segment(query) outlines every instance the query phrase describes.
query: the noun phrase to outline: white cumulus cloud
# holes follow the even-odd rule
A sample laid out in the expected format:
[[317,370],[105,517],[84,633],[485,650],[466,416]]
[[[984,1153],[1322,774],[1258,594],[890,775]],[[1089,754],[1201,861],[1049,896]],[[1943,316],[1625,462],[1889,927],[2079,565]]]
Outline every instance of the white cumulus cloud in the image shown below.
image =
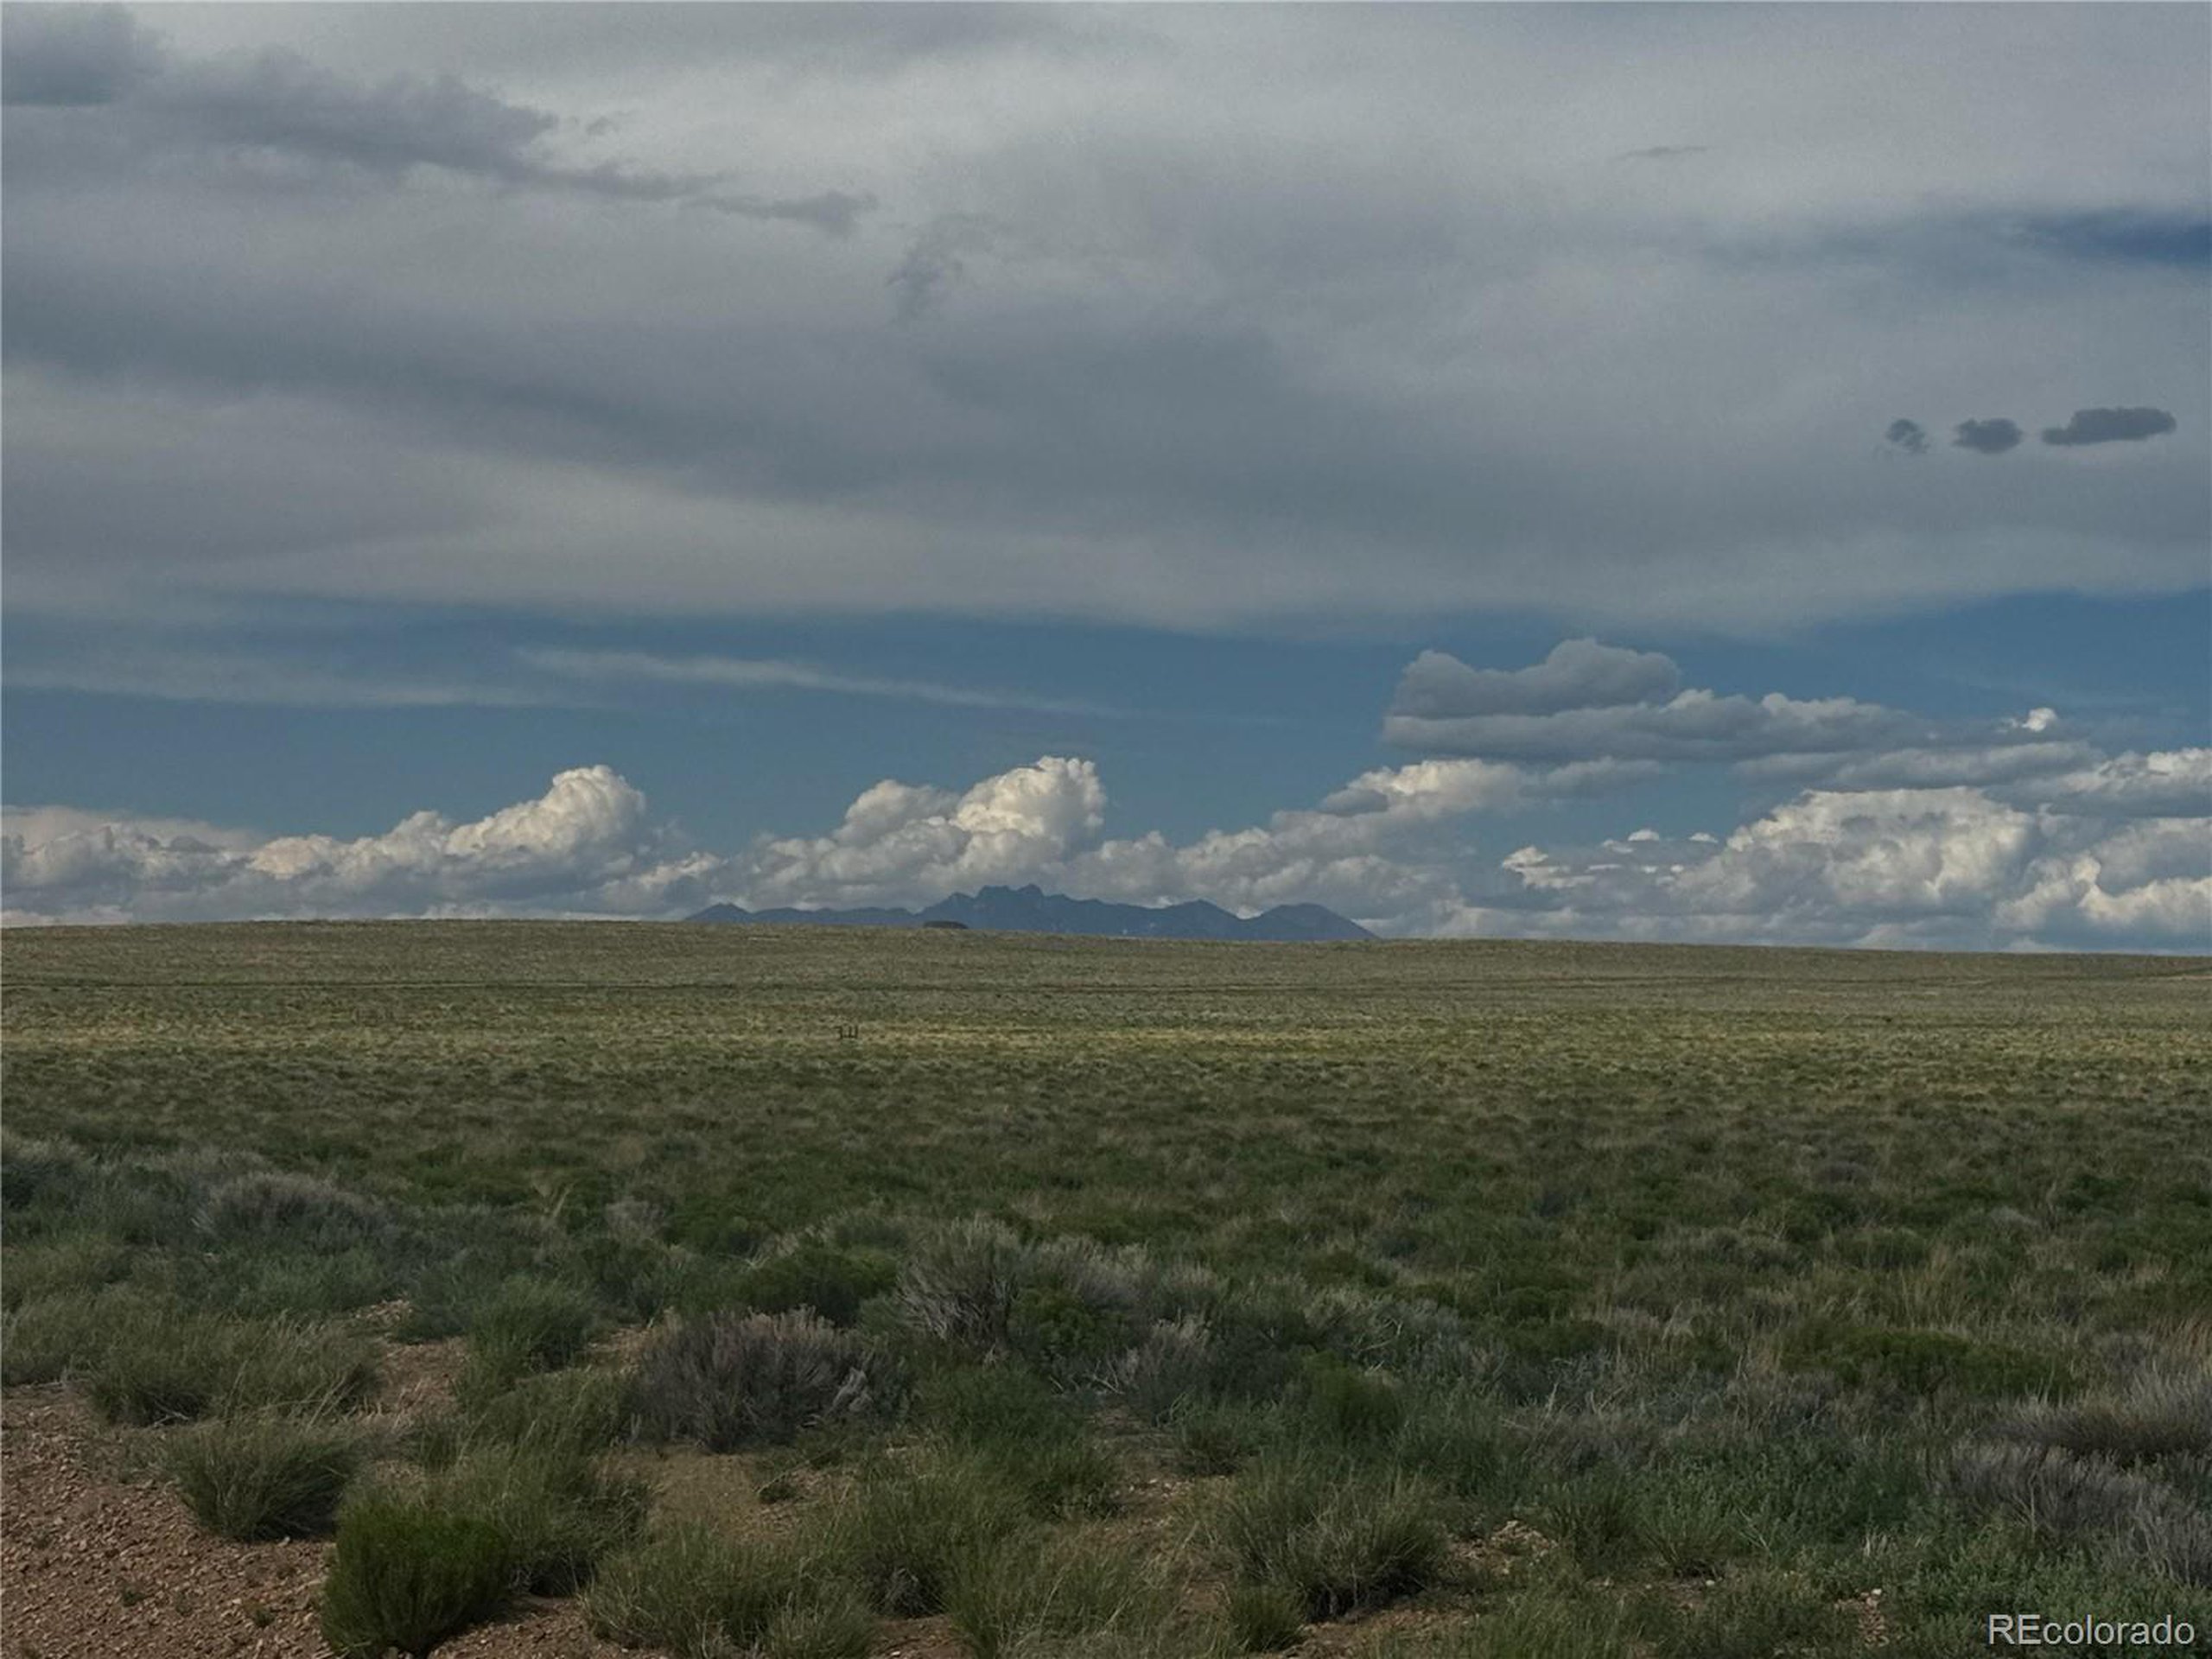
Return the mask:
[[[860,791],[837,823],[819,834],[767,836],[730,855],[692,846],[654,817],[642,791],[605,765],[563,771],[541,795],[467,822],[423,810],[376,836],[267,835],[192,820],[98,813],[61,805],[8,810],[0,823],[0,866],[9,921],[194,920],[266,917],[538,914],[673,917],[724,899],[753,908],[928,905],[952,893],[1031,882],[1073,895],[1151,905],[1204,899],[1246,914],[1287,903],[1321,903],[1382,933],[1616,938],[1915,947],[2212,950],[2212,749],[2103,753],[2042,709],[2017,721],[1943,728],[1913,746],[1766,752],[1745,773],[1798,790],[1725,832],[1666,833],[1630,821],[1593,845],[1491,843],[1491,821],[1554,802],[1590,798],[1667,769],[1651,754],[1549,747],[1556,762],[1441,754],[1360,772],[1314,804],[1177,842],[1156,830],[1108,836],[1108,791],[1092,760],[1049,754],[959,788],[886,779]],[[1464,718],[1547,723],[1630,715],[1669,722],[1688,698],[1726,727],[1745,717],[1768,728],[1908,717],[1867,704],[1737,699],[1668,688],[1649,655],[1596,648],[1554,656],[1535,678],[1455,677],[1425,658],[1422,695],[1437,707],[1447,693],[1523,709]],[[1527,713],[1576,685],[1634,702]]]
[[1441,923],[1440,931],[1978,949],[2054,946],[2212,950],[2212,825],[2199,817],[2116,822],[2017,808],[1974,788],[1808,791],[1719,840],[1630,839],[1587,849],[1522,848],[1502,860],[1498,888]]
[[184,920],[311,915],[406,915],[454,906],[546,911],[664,908],[665,894],[704,874],[695,864],[660,862],[662,834],[650,821],[645,796],[607,766],[563,771],[542,797],[458,823],[432,811],[416,811],[383,834],[346,840],[321,834],[270,837],[163,819],[90,820],[90,815],[49,808],[10,814],[0,840],[0,877],[16,918]]
[[825,836],[772,840],[758,851],[742,890],[750,906],[816,907],[905,903],[925,893],[932,898],[964,887],[1025,880],[1057,863],[1102,827],[1107,796],[1091,760],[1048,756],[986,779],[962,793],[886,780],[861,793],[836,830]]

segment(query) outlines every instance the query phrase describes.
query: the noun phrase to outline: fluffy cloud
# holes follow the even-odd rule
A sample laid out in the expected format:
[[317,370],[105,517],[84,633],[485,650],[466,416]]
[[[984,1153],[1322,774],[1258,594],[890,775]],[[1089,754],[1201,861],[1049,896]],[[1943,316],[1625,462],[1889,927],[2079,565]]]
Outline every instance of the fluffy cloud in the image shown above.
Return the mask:
[[543,797],[459,824],[429,810],[414,813],[384,834],[348,840],[318,835],[274,837],[157,819],[93,820],[93,816],[52,807],[9,812],[0,840],[0,874],[14,919],[186,920],[316,915],[407,915],[468,907],[525,912],[661,911],[721,864],[658,861],[662,835],[649,820],[645,796],[609,768],[598,765],[560,772]]
[[1666,656],[1605,645],[1588,638],[1561,642],[1537,665],[1514,671],[1477,670],[1443,652],[1426,650],[1403,672],[1392,713],[1413,719],[1452,719],[1500,715],[1543,715],[1567,709],[1654,702],[1672,695],[1680,685],[1679,670]]
[[2101,756],[2048,708],[2011,720],[1944,721],[1847,697],[1804,700],[1774,692],[1756,698],[1681,686],[1678,667],[1663,654],[1626,651],[1586,639],[1562,643],[1541,664],[1517,671],[1476,671],[1442,652],[1425,652],[1406,669],[1382,732],[1387,743],[1424,753],[1526,761],[1649,767],[1664,763],[1728,764],[1751,779],[1863,789],[2008,783],[2094,766]]
[[1501,881],[1484,899],[1438,921],[1439,931],[1543,937],[1589,937],[1971,949],[2049,947],[2212,950],[2212,827],[2203,819],[2160,819],[2120,825],[2018,809],[1969,788],[1808,792],[1719,840],[1630,839],[1587,849],[1522,849],[1501,861]]
[[1901,417],[1893,421],[1885,430],[1885,438],[1886,442],[1906,454],[1916,456],[1926,454],[1929,441],[1925,429],[1917,423],[1908,418]]
[[2178,423],[2171,412],[2151,407],[2083,409],[2075,411],[2064,427],[2044,429],[2041,435],[2044,444],[2056,446],[2079,446],[2121,442],[2136,442],[2173,432]]
[[2098,760],[2094,763],[2038,781],[2031,791],[2018,791],[2026,801],[2047,803],[2053,810],[2101,817],[2157,817],[2212,819],[2212,747],[2146,753],[2132,752]]
[[1363,773],[1316,809],[1278,812],[1265,826],[1211,833],[1181,846],[1157,835],[1102,840],[1107,794],[1090,760],[1047,756],[957,791],[886,779],[861,791],[828,835],[764,839],[731,857],[683,847],[650,817],[644,795],[605,766],[562,772],[543,797],[462,824],[422,811],[375,837],[269,836],[182,821],[120,818],[50,807],[9,812],[1,849],[12,920],[175,920],[301,915],[400,915],[460,912],[672,914],[727,897],[756,907],[917,904],[987,885],[1034,880],[1083,894],[1154,903],[1204,896],[1245,911],[1304,899],[1385,922],[1452,900],[1451,879],[1434,865],[1457,820],[1592,787],[1590,770],[1567,767],[1548,774],[1478,760],[1432,760]]
[[1362,773],[1314,808],[1278,811],[1263,825],[1210,832],[1179,846],[1155,832],[1133,839],[1108,842],[1069,861],[1064,874],[1071,887],[1089,895],[1149,905],[1204,898],[1249,913],[1284,903],[1317,902],[1386,931],[1452,899],[1456,891],[1446,865],[1456,822],[1473,813],[1508,810],[1546,793],[1548,781],[1515,766],[1476,760],[1434,760]]
[[1385,932],[1921,946],[2212,949],[2212,820],[2161,810],[2203,781],[2212,751],[2122,756],[2071,774],[2067,809],[2022,807],[1973,786],[1807,791],[1722,837],[1637,832],[1589,848],[1527,846],[1484,865],[1470,821],[1588,789],[1587,772],[1472,760],[1434,760],[1367,772],[1313,807],[1179,844],[1157,833],[1103,839],[1106,792],[1089,760],[1047,756],[957,791],[886,780],[863,791],[827,836],[766,840],[732,857],[682,847],[651,820],[643,795],[604,766],[562,772],[543,796],[466,823],[419,812],[378,836],[266,836],[175,820],[118,821],[55,807],[9,812],[0,844],[12,920],[174,920],[295,915],[680,914],[719,898],[757,906],[915,904],[993,883],[1036,882],[1075,894],[1153,904],[1202,897],[1247,912],[1287,902],[1319,902]]
[[2018,423],[2007,418],[1994,417],[1983,419],[1971,419],[1959,423],[1955,429],[1954,446],[1986,455],[2002,454],[2017,447],[2022,441],[2024,434]]
[[1728,761],[1772,753],[1819,753],[1864,749],[1885,741],[1909,740],[1925,727],[1897,711],[1847,698],[1796,700],[1776,692],[1757,699],[1690,688],[1662,701],[1565,709],[1544,715],[1414,715],[1395,712],[1385,719],[1385,740],[1399,747],[1441,753],[1540,760],[1605,758],[1686,761]]
[[1056,865],[1080,843],[1096,836],[1107,799],[1093,764],[1088,760],[1048,757],[984,780],[961,794],[886,780],[861,793],[837,829],[826,837],[772,840],[758,851],[742,884],[746,899],[757,906],[840,906],[904,902],[925,893],[933,898],[961,888],[1018,881]]

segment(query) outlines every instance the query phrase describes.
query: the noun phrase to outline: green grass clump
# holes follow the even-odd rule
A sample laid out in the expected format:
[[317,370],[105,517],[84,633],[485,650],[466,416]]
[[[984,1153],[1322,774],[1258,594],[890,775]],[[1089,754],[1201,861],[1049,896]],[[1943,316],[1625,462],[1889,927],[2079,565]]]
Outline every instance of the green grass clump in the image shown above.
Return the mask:
[[1243,1580],[1231,1586],[1224,1611],[1231,1640],[1238,1651],[1249,1653],[1278,1653],[1296,1644],[1303,1637],[1306,1611],[1297,1592],[1279,1582]]
[[1319,1353],[1307,1357],[1301,1380],[1301,1405],[1313,1434],[1338,1444],[1375,1443],[1387,1440],[1405,1426],[1406,1407],[1400,1389],[1387,1376],[1351,1365],[1332,1356]]
[[0,1206],[12,1217],[21,1217],[41,1208],[64,1209],[90,1175],[92,1161],[84,1147],[69,1142],[22,1135],[10,1132],[0,1132]]
[[1113,1515],[1122,1507],[1124,1476],[1121,1465],[1108,1446],[1087,1433],[1068,1440],[1034,1446],[1025,1461],[1001,1461],[999,1465],[1010,1481],[1020,1488],[1030,1513],[1046,1518],[1100,1517]]
[[[1669,1577],[1679,1580],[1719,1577],[1748,1546],[1744,1516],[1728,1503],[1725,1492],[1684,1481],[1662,1483],[1660,1489],[1623,1516],[1624,1541],[1631,1556],[1640,1550]],[[1606,1553],[1602,1544],[1596,1553],[1601,1556]]]
[[1244,1466],[1268,1441],[1272,1420],[1251,1408],[1234,1405],[1199,1403],[1176,1410],[1168,1424],[1173,1438],[1172,1460],[1179,1473],[1196,1477],[1216,1477],[1233,1474]]
[[596,1332],[599,1313],[590,1296],[577,1287],[540,1277],[518,1276],[501,1284],[474,1312],[468,1324],[469,1365],[477,1378],[471,1386],[486,1392],[514,1377],[569,1365],[582,1354]]
[[2005,1437],[2129,1466],[2187,1458],[2212,1462],[2212,1375],[2186,1376],[2152,1371],[2123,1389],[2063,1405],[2037,1405],[2019,1414],[2000,1427]]
[[2063,1544],[2101,1546],[2103,1553],[2126,1562],[2144,1565],[2183,1584],[2212,1588],[2212,1525],[2201,1495],[2194,1496],[2164,1481],[2096,1459],[2082,1458],[2048,1446],[1999,1443],[1970,1446],[1961,1451],[1950,1469],[1952,1488],[1974,1508],[2003,1515],[2042,1537]]
[[2027,1351],[2005,1342],[1964,1336],[1947,1331],[1863,1325],[1825,1319],[1808,1320],[1795,1329],[1785,1348],[1792,1363],[1801,1368],[1830,1370],[1847,1388],[1927,1396],[1941,1393],[1981,1400],[2012,1398],[2064,1386],[2070,1379],[2070,1369],[2063,1358]]
[[85,1393],[95,1409],[111,1421],[143,1425],[199,1419],[219,1408],[251,1357],[242,1328],[217,1318],[181,1316],[165,1309],[149,1309],[99,1332],[97,1349],[83,1365]]
[[810,1240],[752,1265],[733,1287],[740,1300],[757,1312],[770,1313],[809,1310],[830,1324],[847,1328],[857,1322],[863,1303],[891,1290],[899,1276],[894,1261],[882,1252],[862,1249],[845,1249]]
[[1046,1541],[1018,1535],[958,1559],[946,1584],[943,1604],[953,1628],[976,1659],[1000,1659],[1039,1640],[1062,1643],[1141,1630],[1159,1630],[1172,1622],[1173,1600],[1154,1570],[1139,1557],[1079,1535]]
[[584,1455],[604,1450],[622,1438],[631,1420],[630,1389],[625,1376],[606,1370],[575,1368],[522,1377],[499,1393],[464,1395],[461,1400],[462,1428],[469,1440],[500,1443],[534,1451]]
[[1649,1525],[1635,1482],[1614,1471],[1606,1471],[1583,1478],[1560,1489],[1542,1510],[1547,1531],[1566,1546],[1586,1571],[1600,1576],[1619,1573],[1643,1559],[1650,1548]]
[[101,1300],[73,1294],[54,1294],[27,1300],[10,1309],[0,1321],[0,1386],[10,1388],[60,1382],[97,1351],[107,1332]]
[[242,1246],[262,1251],[291,1250],[318,1255],[339,1255],[358,1247],[376,1247],[387,1242],[395,1224],[386,1206],[321,1177],[289,1171],[266,1169],[243,1173],[209,1185],[194,1218],[198,1231],[219,1248]]
[[1515,1489],[1520,1474],[1499,1404],[1495,1399],[1471,1389],[1458,1388],[1409,1392],[1402,1422],[1389,1442],[1389,1457],[1397,1466],[1417,1474],[1458,1502],[1462,1509],[1478,1512],[1494,1506]]
[[626,1647],[664,1647],[685,1659],[712,1659],[717,1655],[750,1650],[777,1636],[798,1659],[810,1640],[834,1655],[840,1619],[848,1632],[858,1624],[815,1540],[740,1538],[696,1522],[652,1534],[607,1559],[583,1596],[586,1617],[593,1633]]
[[632,1397],[642,1431],[652,1439],[693,1441],[710,1451],[727,1452],[753,1445],[789,1443],[807,1429],[884,1412],[896,1398],[899,1380],[880,1350],[805,1312],[769,1315],[724,1313],[681,1322],[657,1332],[638,1357]]
[[1863,1651],[1864,1645],[1850,1617],[1816,1582],[1803,1575],[1770,1570],[1726,1578],[1688,1612],[1656,1618],[1659,1631],[1653,1648],[1659,1659],[1770,1659],[1777,1655],[1837,1656]]
[[385,1300],[397,1294],[404,1279],[398,1265],[385,1251],[365,1245],[328,1254],[287,1250],[262,1251],[243,1244],[211,1266],[200,1294],[208,1303],[251,1318],[294,1317],[322,1319],[334,1319]]
[[846,1586],[810,1585],[807,1600],[788,1603],[772,1618],[759,1642],[762,1659],[866,1659],[874,1649],[879,1621],[861,1599]]
[[937,1366],[920,1377],[912,1393],[912,1416],[916,1426],[939,1433],[966,1446],[1015,1449],[1068,1438],[1081,1431],[1082,1419],[1072,1400],[1020,1363],[976,1364],[958,1363]]
[[103,1232],[76,1230],[9,1245],[6,1274],[0,1276],[0,1307],[11,1313],[29,1303],[41,1301],[81,1301],[127,1276],[132,1263],[132,1253],[122,1241]]
[[425,1659],[440,1643],[493,1615],[505,1604],[514,1586],[514,1566],[506,1537],[499,1527],[479,1515],[452,1511],[422,1496],[379,1492],[357,1497],[342,1509],[321,1605],[321,1631],[337,1659],[380,1659],[391,1648],[411,1659]]
[[165,1469],[200,1525],[219,1536],[245,1541],[317,1535],[330,1530],[344,1493],[362,1464],[362,1437],[357,1429],[329,1419],[257,1414],[200,1425],[179,1433],[163,1450]]
[[1020,1491],[1030,1512],[1045,1517],[1107,1515],[1116,1509],[1123,1475],[1113,1454],[1095,1437],[1076,1404],[1032,1372],[1012,1362],[991,1366],[944,1366],[924,1380],[918,1391],[914,1412],[918,1421],[972,1452],[1008,1485]]
[[480,1518],[500,1532],[519,1586],[538,1594],[566,1595],[588,1582],[601,1561],[634,1540],[643,1525],[650,1497],[643,1482],[610,1474],[599,1464],[567,1448],[537,1448],[486,1444],[467,1447],[449,1468],[433,1476],[423,1489],[430,1498],[449,1510]]
[[1213,1517],[1212,1534],[1245,1580],[1284,1586],[1297,1597],[1307,1618],[1325,1621],[1416,1594],[1436,1579],[1445,1562],[1447,1538],[1429,1494],[1404,1480],[1310,1459],[1259,1465],[1243,1475]]
[[1066,1384],[1090,1385],[1111,1374],[1118,1357],[1127,1354],[1138,1335],[1129,1310],[1102,1298],[1085,1296],[1082,1285],[1049,1280],[1025,1286],[1015,1296],[1007,1314],[1007,1339],[1009,1348],[1044,1374]]
[[997,1468],[973,1455],[937,1447],[922,1451],[902,1467],[883,1463],[865,1471],[859,1487],[837,1519],[840,1553],[873,1606],[883,1613],[904,1617],[940,1612],[959,1574],[1028,1522],[1023,1497]]
[[1542,1574],[1510,1599],[1486,1606],[1481,1617],[1431,1637],[1387,1639],[1374,1650],[1373,1659],[1618,1659],[1637,1652],[1643,1640],[1641,1609],[1624,1604],[1609,1592],[1580,1582]]
[[105,1306],[80,1369],[87,1399],[110,1421],[142,1425],[265,1409],[306,1411],[345,1408],[367,1397],[377,1376],[373,1344],[358,1332],[284,1320],[252,1321],[194,1313],[158,1301],[113,1299]]

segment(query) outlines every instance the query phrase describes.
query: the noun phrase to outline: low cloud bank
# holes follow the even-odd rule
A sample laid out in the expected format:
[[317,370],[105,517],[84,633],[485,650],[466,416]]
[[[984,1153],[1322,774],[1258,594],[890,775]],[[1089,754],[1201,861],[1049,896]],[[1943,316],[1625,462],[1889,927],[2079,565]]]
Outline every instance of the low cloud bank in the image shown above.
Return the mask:
[[[1090,761],[1048,756],[956,791],[886,780],[864,791],[828,835],[769,840],[734,856],[671,846],[636,789],[603,766],[562,772],[543,796],[467,823],[417,812],[379,836],[259,836],[221,827],[41,809],[9,812],[1,843],[10,923],[173,921],[315,916],[678,916],[719,898],[769,905],[926,904],[955,890],[1027,880],[1075,894],[1151,904],[1205,897],[1247,914],[1281,902],[1321,902],[1385,934],[1630,938],[1968,948],[2212,949],[2212,842],[2202,810],[2212,776],[2212,749],[2120,756],[2061,779],[2053,804],[2024,807],[1992,788],[1812,789],[1726,835],[1670,839],[1645,830],[1588,847],[1522,847],[1497,859],[1478,856],[1466,819],[1582,786],[1572,766],[1543,771],[1473,760],[1432,760],[1363,774],[1319,805],[1179,844],[1155,832],[1125,840],[1099,837],[1105,792]],[[2163,811],[2193,801],[2199,817]]]
[[[1584,639],[1564,641],[1535,665],[1491,670],[1428,651],[1407,665],[1382,734],[1417,757],[1362,772],[1309,805],[1178,843],[1159,832],[1109,836],[1108,788],[1090,759],[1046,755],[957,789],[887,779],[866,787],[824,833],[766,836],[731,854],[696,848],[654,817],[641,791],[605,765],[563,771],[542,795],[467,823],[419,810],[381,834],[347,840],[54,806],[6,810],[0,820],[0,871],[10,922],[180,921],[309,916],[679,916],[717,899],[769,906],[925,906],[957,891],[1030,882],[1074,895],[1153,905],[1203,898],[1248,914],[1285,902],[1319,902],[1383,934],[1583,937],[1966,948],[2212,950],[2212,747],[2109,753],[2047,707],[2002,720],[1943,721],[1851,698],[1751,697],[1688,686],[1671,658]],[[1496,820],[1550,804],[1602,798],[1690,764],[1721,765],[1774,803],[1724,833],[1670,838],[1644,828],[1588,846],[1493,843]]]

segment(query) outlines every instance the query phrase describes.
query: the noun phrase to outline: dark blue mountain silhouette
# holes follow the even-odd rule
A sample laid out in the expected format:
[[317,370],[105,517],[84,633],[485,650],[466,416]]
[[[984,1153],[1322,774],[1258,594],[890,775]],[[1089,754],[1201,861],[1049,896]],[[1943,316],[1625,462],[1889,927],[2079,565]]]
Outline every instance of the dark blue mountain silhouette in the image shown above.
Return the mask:
[[918,927],[930,923],[958,923],[969,929],[1096,936],[1295,942],[1370,939],[1370,932],[1317,904],[1280,906],[1249,920],[1205,900],[1155,907],[1067,898],[1031,885],[1018,888],[988,886],[974,894],[955,894],[919,912],[896,908],[838,910],[772,909],[752,912],[734,905],[717,904],[692,915],[690,921],[725,924],[759,923],[848,926]]

